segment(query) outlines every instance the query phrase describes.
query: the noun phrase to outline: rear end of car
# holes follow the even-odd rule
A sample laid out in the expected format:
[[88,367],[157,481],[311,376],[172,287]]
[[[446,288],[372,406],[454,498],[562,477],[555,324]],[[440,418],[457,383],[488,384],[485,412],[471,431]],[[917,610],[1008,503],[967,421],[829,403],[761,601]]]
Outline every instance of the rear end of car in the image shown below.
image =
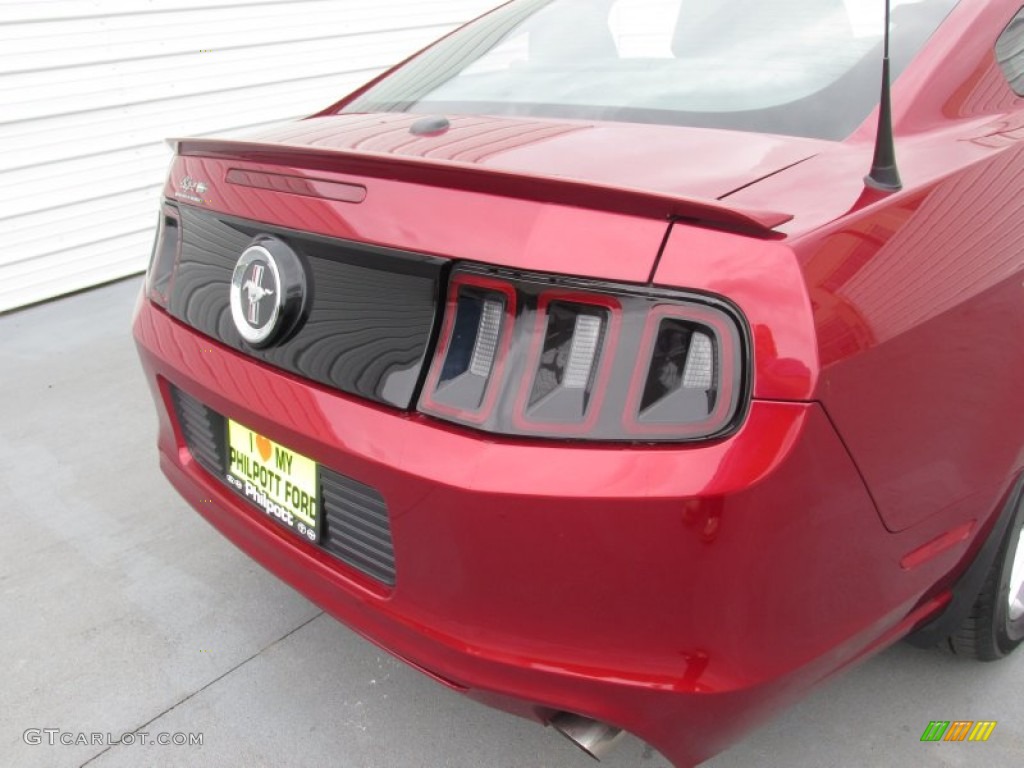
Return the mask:
[[[887,533],[858,471],[814,394],[820,371],[813,313],[798,259],[778,229],[789,215],[742,209],[720,200],[821,150],[819,140],[665,126],[606,132],[588,117],[481,117],[460,100],[478,84],[448,90],[437,108],[452,117],[409,113],[360,90],[366,109],[341,107],[248,140],[179,140],[162,202],[158,238],[134,322],[134,336],[157,405],[161,469],[187,501],[238,547],[357,632],[449,687],[489,704],[548,724],[571,718],[637,734],[680,767],[707,758],[818,680],[906,632],[939,606],[922,600],[927,586],[898,579],[902,544]],[[453,48],[503,40],[500,29],[548,4],[521,2],[425,53],[448,67]],[[429,79],[412,75],[382,96],[396,99]],[[785,123],[778,103],[750,105]],[[621,72],[625,94],[644,67]],[[662,115],[645,104],[623,119]]]
[[[853,587],[837,605],[828,579],[845,580],[877,555],[869,545],[883,534],[854,467],[818,406],[791,396],[812,384],[810,325],[767,330],[774,317],[808,313],[789,250],[758,236],[666,222],[660,211],[640,216],[619,201],[592,208],[529,198],[513,184],[496,193],[472,190],[472,181],[444,187],[380,175],[328,172],[313,160],[269,147],[185,144],[171,169],[152,266],[135,319],[134,333],[159,412],[161,468],[186,499],[235,544],[355,630],[454,689],[544,722],[565,711],[635,732],[681,764],[714,753],[776,701],[827,672],[820,656],[863,651],[856,635],[881,622],[895,625],[909,610],[879,584]],[[281,292],[279,327],[263,341],[246,341],[250,304],[272,301]],[[276,255],[277,283],[251,257],[255,248]],[[284,301],[293,267],[301,272],[299,303]],[[775,353],[759,360],[752,347],[757,336],[775,343]]]

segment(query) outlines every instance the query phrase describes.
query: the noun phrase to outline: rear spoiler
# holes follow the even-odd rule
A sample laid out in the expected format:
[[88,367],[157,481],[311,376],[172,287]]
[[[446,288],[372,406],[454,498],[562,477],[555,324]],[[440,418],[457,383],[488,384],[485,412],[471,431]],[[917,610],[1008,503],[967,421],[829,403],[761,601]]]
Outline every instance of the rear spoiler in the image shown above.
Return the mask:
[[167,141],[177,154],[275,165],[363,177],[387,179],[558,204],[659,219],[678,219],[763,237],[777,236],[775,229],[793,218],[791,214],[735,207],[717,200],[694,199],[562,177],[530,175],[435,159],[360,151],[353,151],[213,138],[172,138]]

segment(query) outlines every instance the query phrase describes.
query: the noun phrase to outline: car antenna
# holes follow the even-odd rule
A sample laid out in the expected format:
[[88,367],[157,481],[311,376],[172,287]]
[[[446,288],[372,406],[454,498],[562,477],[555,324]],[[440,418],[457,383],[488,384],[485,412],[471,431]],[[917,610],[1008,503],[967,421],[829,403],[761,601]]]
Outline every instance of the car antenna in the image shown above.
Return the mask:
[[883,44],[882,81],[877,130],[871,170],[864,180],[869,187],[885,192],[894,192],[903,188],[897,167],[896,162],[892,116],[890,62],[889,53],[890,31],[890,12],[891,0],[885,0],[885,26]]

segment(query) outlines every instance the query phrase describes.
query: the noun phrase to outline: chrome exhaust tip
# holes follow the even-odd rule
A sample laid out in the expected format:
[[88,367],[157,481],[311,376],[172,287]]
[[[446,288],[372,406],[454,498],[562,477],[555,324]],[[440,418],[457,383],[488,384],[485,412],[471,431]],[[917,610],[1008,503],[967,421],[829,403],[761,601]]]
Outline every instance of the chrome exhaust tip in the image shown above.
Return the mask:
[[549,723],[556,731],[565,737],[595,760],[600,760],[610,752],[623,734],[623,730],[611,725],[579,715],[567,712],[561,712],[553,717]]

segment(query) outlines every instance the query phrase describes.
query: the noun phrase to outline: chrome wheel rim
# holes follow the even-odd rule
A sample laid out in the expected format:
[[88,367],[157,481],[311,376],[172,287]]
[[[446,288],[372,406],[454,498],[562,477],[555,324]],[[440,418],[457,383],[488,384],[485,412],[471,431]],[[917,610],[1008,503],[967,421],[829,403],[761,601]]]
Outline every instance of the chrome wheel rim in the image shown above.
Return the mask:
[[1008,602],[1008,613],[1010,622],[1016,621],[1024,615],[1024,528],[1022,528],[1018,537],[1009,581]]

